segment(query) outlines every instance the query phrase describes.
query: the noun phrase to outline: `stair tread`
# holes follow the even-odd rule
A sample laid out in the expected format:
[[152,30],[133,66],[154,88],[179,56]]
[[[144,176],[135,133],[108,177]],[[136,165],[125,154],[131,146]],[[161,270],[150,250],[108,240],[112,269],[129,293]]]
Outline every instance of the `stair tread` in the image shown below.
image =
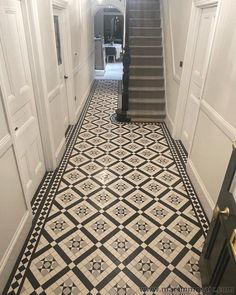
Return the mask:
[[135,91],[137,90],[138,91],[144,90],[142,91],[151,91],[149,92],[154,91],[161,91],[166,89],[163,87],[153,87],[137,86],[132,86],[128,88],[130,89],[128,90]]
[[163,55],[131,55],[133,54],[129,55],[133,58],[163,58]]
[[162,39],[162,36],[148,36],[142,35],[136,36],[137,35],[133,36],[128,36],[131,38],[135,38],[133,39],[137,38],[135,39],[139,38],[150,39],[150,38],[154,39],[152,38],[158,39]]
[[165,68],[161,65],[162,66],[156,65],[130,65],[130,68],[136,68],[147,69],[145,68],[158,69],[156,68],[161,69]]
[[132,47],[137,48],[135,47],[140,48],[161,48],[164,46],[160,45],[131,45],[128,47]]
[[165,103],[165,99],[163,98],[131,98],[130,97],[129,102],[134,103],[142,104],[153,103],[153,104],[158,103]]
[[163,80],[164,78],[164,76],[141,76],[131,75],[130,78],[132,80],[137,80],[135,79],[142,80]]

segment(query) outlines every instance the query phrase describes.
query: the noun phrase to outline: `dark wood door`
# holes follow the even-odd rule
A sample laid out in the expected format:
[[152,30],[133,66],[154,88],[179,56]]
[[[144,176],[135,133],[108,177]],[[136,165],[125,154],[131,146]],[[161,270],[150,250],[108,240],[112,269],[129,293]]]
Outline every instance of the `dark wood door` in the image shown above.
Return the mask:
[[232,154],[224,180],[213,216],[200,260],[200,266],[203,288],[203,293],[211,295],[218,294],[236,294],[236,146],[234,145]]

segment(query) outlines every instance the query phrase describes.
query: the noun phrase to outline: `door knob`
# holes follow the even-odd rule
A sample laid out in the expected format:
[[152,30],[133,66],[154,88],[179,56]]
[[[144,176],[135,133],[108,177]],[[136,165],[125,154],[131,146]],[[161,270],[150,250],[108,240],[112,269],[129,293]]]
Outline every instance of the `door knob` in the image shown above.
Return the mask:
[[224,210],[220,210],[219,206],[217,205],[214,210],[213,213],[213,220],[217,219],[219,215],[223,215],[226,220],[229,216],[230,214],[230,211],[228,207],[227,206]]
[[232,144],[233,150],[235,150],[236,148],[236,142],[235,140]]
[[68,79],[69,78],[68,75],[64,75],[64,79]]

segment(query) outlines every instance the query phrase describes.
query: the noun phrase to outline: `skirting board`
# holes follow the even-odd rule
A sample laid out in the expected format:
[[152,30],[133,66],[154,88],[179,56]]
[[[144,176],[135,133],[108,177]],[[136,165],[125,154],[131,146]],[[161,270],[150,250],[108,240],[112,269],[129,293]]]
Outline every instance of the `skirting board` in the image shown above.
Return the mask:
[[14,266],[23,246],[31,227],[32,223],[32,215],[30,211],[27,211],[23,217],[21,222],[4,256],[0,263],[0,294],[2,294],[4,288],[14,267]]
[[187,172],[194,187],[196,191],[200,201],[204,209],[209,220],[211,220],[213,211],[215,205],[210,196],[202,180],[195,167],[193,163],[189,158],[186,166]]
[[66,144],[65,137],[64,137],[59,145],[59,146],[56,151],[55,155],[56,161],[56,167],[53,168],[57,169],[56,168],[59,164],[63,156],[66,149]]
[[173,137],[173,123],[168,114],[168,112],[166,115],[165,122],[168,129],[172,137]]
[[77,122],[80,116],[82,111],[83,111],[84,107],[84,106],[86,103],[92,88],[92,86],[94,82],[93,78],[84,96],[83,97],[82,102],[79,106],[76,111],[76,122]]

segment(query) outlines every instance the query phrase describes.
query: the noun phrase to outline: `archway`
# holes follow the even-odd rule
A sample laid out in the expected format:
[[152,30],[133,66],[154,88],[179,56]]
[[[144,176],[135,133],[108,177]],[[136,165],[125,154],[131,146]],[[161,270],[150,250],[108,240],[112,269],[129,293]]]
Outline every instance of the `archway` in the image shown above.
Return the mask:
[[98,5],[98,9],[94,9],[94,28],[95,50],[95,78],[101,78],[114,79],[121,80],[122,76],[123,68],[122,62],[123,52],[124,24],[124,16],[123,12],[113,5]]

